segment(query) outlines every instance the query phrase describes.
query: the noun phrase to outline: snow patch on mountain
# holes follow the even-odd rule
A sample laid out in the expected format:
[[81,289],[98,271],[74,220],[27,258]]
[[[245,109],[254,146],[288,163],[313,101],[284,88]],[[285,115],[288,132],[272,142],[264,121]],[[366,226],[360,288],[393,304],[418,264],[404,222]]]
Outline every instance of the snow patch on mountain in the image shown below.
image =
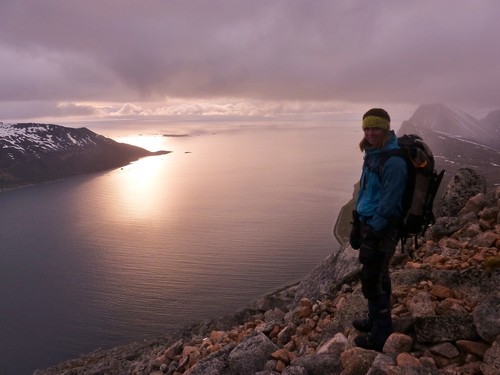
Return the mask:
[[95,145],[99,142],[102,142],[105,138],[85,128],[74,129],[56,125],[46,124],[31,124],[0,124],[0,147],[12,155],[16,153],[28,153],[40,156],[40,154],[53,151],[59,151],[85,147],[91,145]]

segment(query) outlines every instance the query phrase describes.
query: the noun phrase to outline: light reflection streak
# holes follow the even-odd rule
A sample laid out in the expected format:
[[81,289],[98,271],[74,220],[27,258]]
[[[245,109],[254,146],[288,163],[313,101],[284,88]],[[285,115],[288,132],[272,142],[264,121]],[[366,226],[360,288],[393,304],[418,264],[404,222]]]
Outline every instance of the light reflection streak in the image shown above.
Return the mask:
[[164,190],[165,186],[162,182],[161,175],[164,179],[165,173],[165,168],[168,168],[168,163],[165,163],[165,156],[153,156],[141,159],[125,167],[120,170],[119,186],[116,192],[116,202],[113,215],[117,218],[121,218],[126,221],[137,219],[153,219],[161,215],[160,207],[165,207],[164,200],[168,198],[169,192]]
[[132,136],[125,136],[116,138],[116,142],[125,143],[141,147],[149,151],[158,151],[165,147],[165,142],[164,138],[160,135],[136,135]]

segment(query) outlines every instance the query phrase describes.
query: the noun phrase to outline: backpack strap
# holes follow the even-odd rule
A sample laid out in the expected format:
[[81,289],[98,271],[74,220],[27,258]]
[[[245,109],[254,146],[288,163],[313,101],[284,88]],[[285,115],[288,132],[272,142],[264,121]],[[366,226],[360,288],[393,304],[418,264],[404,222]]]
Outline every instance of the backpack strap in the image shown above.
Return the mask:
[[379,159],[377,165],[372,165],[367,161],[366,157],[364,161],[363,167],[370,171],[375,173],[382,181],[382,173],[383,167],[385,163],[390,157],[394,156],[398,156],[404,159],[403,160],[407,161],[403,152],[401,149],[395,149],[393,150],[386,151],[379,153]]

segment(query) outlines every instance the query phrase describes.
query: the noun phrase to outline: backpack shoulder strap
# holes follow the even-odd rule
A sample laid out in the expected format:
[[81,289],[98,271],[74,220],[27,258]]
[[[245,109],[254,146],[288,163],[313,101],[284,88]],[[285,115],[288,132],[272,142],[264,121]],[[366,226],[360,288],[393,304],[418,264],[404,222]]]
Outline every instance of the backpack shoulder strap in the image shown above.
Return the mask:
[[397,156],[402,158],[406,161],[407,161],[404,153],[403,150],[399,149],[393,149],[395,150],[384,151],[386,152],[381,152],[379,155],[379,161],[376,166],[370,165],[370,163],[367,163],[366,158],[364,162],[364,167],[368,168],[367,169],[376,173],[380,180],[382,179],[382,170],[385,163],[389,158],[393,156]]

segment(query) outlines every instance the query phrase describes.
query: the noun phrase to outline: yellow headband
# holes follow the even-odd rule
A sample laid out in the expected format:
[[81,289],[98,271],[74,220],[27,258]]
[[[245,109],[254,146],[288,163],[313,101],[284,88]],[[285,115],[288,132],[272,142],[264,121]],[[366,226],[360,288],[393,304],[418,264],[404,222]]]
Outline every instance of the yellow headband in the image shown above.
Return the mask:
[[384,118],[376,116],[368,116],[363,119],[362,125],[362,129],[364,130],[368,128],[380,128],[384,130],[389,131],[390,129],[390,121]]

